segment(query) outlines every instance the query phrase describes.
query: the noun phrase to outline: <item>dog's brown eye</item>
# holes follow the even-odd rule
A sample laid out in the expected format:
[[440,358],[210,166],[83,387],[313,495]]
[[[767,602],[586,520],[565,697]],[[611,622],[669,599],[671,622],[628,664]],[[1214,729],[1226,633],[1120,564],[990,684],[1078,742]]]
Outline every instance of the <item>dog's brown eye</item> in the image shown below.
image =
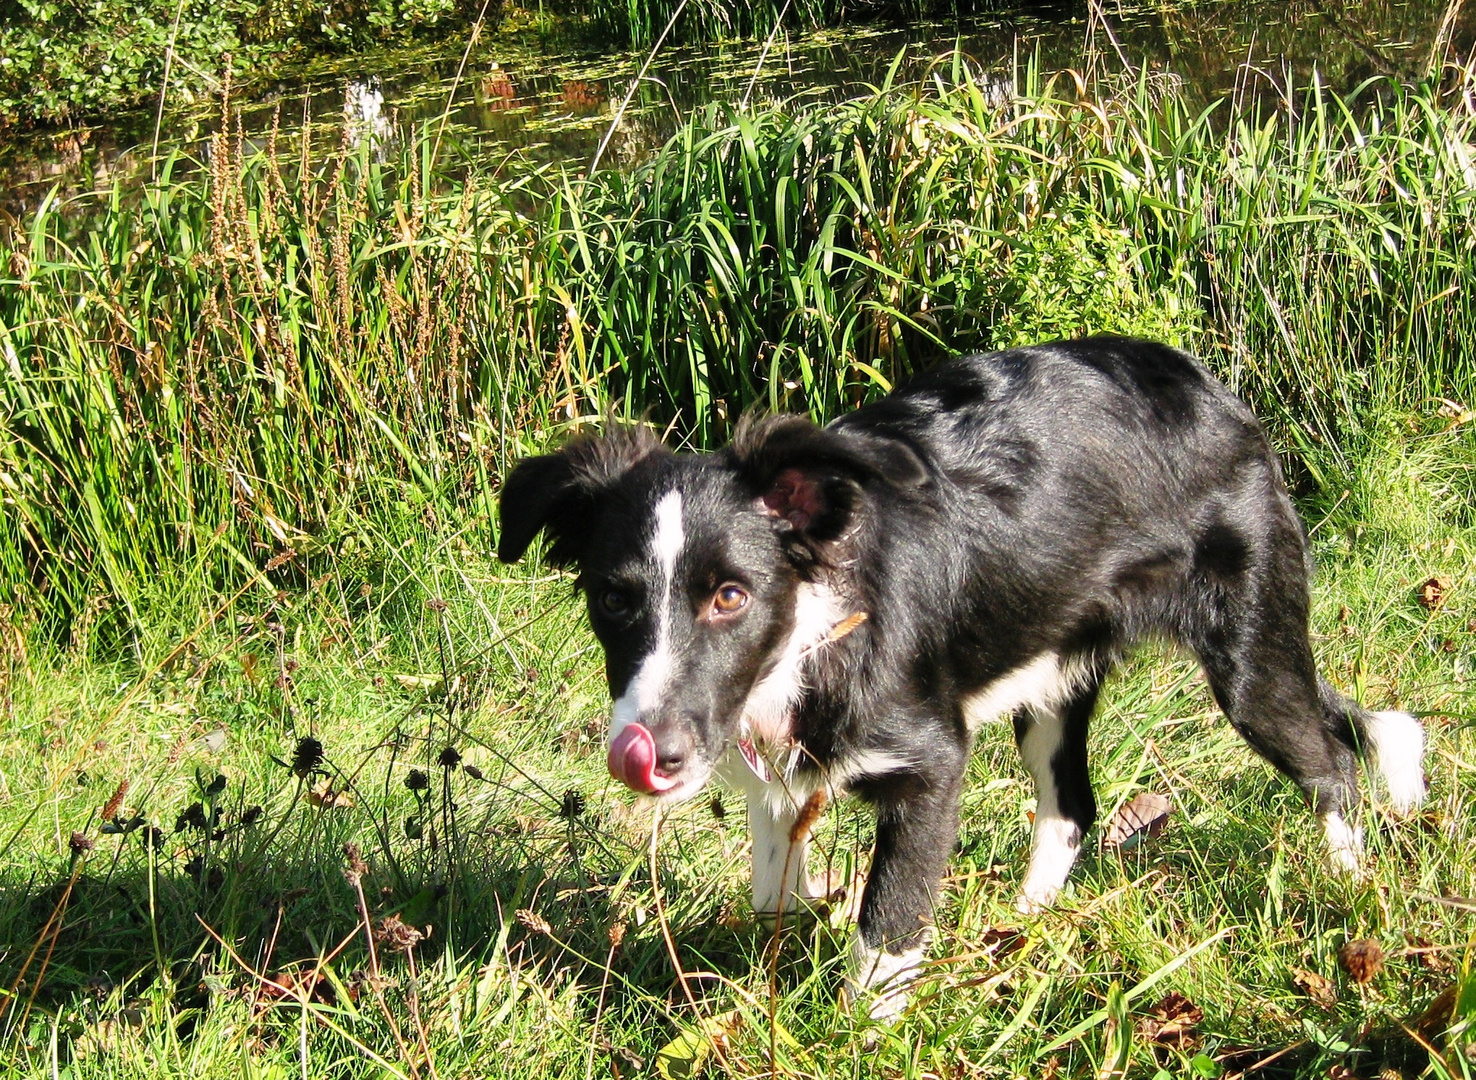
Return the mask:
[[736,585],[728,584],[720,588],[715,595],[713,601],[714,610],[720,614],[732,614],[742,609],[748,603],[749,595],[745,590]]
[[603,589],[598,596],[598,604],[602,612],[613,617],[622,617],[629,613],[631,606],[630,599],[627,593],[619,589]]

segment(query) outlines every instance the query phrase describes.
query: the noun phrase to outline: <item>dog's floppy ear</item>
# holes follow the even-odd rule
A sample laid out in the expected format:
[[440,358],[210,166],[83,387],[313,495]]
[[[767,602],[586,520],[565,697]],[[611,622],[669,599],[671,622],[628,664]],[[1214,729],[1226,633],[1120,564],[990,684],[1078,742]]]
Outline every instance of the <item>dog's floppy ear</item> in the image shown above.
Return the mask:
[[614,426],[602,436],[580,436],[556,453],[520,460],[503,482],[500,501],[502,518],[497,557],[510,564],[521,558],[539,531],[545,529],[551,541],[545,560],[555,566],[570,566],[579,560],[597,502],[630,468],[651,455],[667,451],[647,427]]
[[851,518],[865,484],[880,481],[899,489],[917,488],[929,478],[927,468],[913,450],[903,442],[862,433],[819,428],[806,417],[790,415],[757,420],[747,417],[741,422],[729,453],[736,470],[746,479],[768,512],[806,539],[824,542],[840,536]]

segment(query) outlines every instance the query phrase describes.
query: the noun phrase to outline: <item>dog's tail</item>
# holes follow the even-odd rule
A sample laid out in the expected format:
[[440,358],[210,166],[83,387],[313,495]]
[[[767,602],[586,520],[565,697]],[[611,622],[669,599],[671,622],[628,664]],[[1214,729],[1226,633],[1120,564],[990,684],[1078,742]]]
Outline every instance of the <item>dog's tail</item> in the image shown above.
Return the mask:
[[1326,721],[1338,738],[1378,769],[1387,787],[1390,800],[1397,812],[1405,812],[1422,805],[1427,793],[1423,764],[1425,744],[1424,730],[1415,716],[1399,711],[1369,711],[1341,694],[1319,678],[1320,692]]

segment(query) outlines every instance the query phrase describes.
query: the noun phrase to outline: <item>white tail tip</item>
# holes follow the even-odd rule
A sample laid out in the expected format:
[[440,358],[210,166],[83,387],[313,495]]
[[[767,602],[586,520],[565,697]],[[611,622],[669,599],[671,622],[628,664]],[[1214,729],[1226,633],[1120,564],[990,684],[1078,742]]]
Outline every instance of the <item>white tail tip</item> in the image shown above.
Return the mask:
[[1426,798],[1427,790],[1423,767],[1425,741],[1423,728],[1417,719],[1410,714],[1398,711],[1373,712],[1362,733],[1371,759],[1376,764],[1388,788],[1390,801],[1397,812],[1407,812],[1421,805]]

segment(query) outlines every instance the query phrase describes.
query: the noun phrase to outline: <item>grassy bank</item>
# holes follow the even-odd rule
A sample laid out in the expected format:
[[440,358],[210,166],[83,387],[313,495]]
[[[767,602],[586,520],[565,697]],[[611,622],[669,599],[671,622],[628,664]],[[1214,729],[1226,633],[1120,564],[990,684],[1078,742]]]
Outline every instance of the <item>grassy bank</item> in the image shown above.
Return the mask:
[[[1472,122],[1461,101],[1379,85],[1366,109],[1313,89],[1260,116],[1193,115],[1161,80],[1090,100],[1031,79],[1009,100],[958,61],[927,81],[832,109],[713,110],[637,171],[583,176],[433,159],[429,139],[386,166],[353,145],[319,168],[295,145],[215,142],[206,169],[96,204],[44,208],[0,246],[4,531],[0,538],[0,1058],[33,1075],[638,1076],[684,1032],[729,1076],[1232,1075],[1272,1056],[1261,1075],[1470,1075],[1451,1016],[1475,1012],[1468,900],[1476,891],[1470,758],[1476,366],[1472,356]],[[1095,781],[1109,809],[1147,787],[1173,796],[1171,828],[1130,852],[1094,852],[1063,911],[1023,925],[1010,907],[1031,799],[1003,730],[983,738],[920,1008],[897,1028],[867,1029],[834,1009],[845,912],[770,949],[743,902],[743,813],[733,797],[680,810],[651,855],[652,825],[604,776],[600,663],[563,578],[491,563],[496,480],[508,462],[607,410],[650,417],[693,446],[715,445],[751,404],[835,416],[946,353],[1100,330],[1149,334],[1192,346],[1254,404],[1285,453],[1323,570],[1315,619],[1319,658],[1333,682],[1372,705],[1421,711],[1431,732],[1432,812],[1413,822],[1367,813],[1376,870],[1362,884],[1333,880],[1319,866],[1311,817],[1218,718],[1186,663],[1146,658],[1116,682],[1094,736]],[[857,814],[843,809],[824,826],[823,858],[844,877],[868,839]],[[1337,952],[1347,939],[1377,940],[1388,959],[1367,983],[1339,972]],[[1182,1038],[1164,1032],[1173,991],[1204,1014]]]
[[[1027,93],[1008,101],[959,62],[930,81],[831,109],[708,110],[640,169],[582,177],[431,161],[432,142],[418,142],[390,168],[352,145],[318,169],[276,139],[258,151],[218,137],[207,170],[95,204],[44,207],[0,247],[0,345],[10,377],[0,388],[9,437],[1,453],[8,511],[0,551],[10,606],[53,634],[90,609],[127,637],[166,567],[188,567],[203,588],[225,588],[287,553],[309,569],[345,539],[345,513],[408,500],[446,514],[471,506],[490,521],[492,480],[509,461],[576,420],[613,408],[651,417],[702,447],[719,443],[741,411],[755,404],[833,417],[948,353],[1093,332],[1143,333],[1193,347],[1254,405],[1286,451],[1300,493],[1351,523],[1369,519],[1350,457],[1447,430],[1465,439],[1475,384],[1472,120],[1462,107],[1387,85],[1367,111],[1314,88],[1263,118],[1193,115],[1160,83],[1127,84],[1116,97],[1081,101],[1027,78]],[[1473,490],[1468,468],[1440,468],[1440,497],[1464,525]]]

